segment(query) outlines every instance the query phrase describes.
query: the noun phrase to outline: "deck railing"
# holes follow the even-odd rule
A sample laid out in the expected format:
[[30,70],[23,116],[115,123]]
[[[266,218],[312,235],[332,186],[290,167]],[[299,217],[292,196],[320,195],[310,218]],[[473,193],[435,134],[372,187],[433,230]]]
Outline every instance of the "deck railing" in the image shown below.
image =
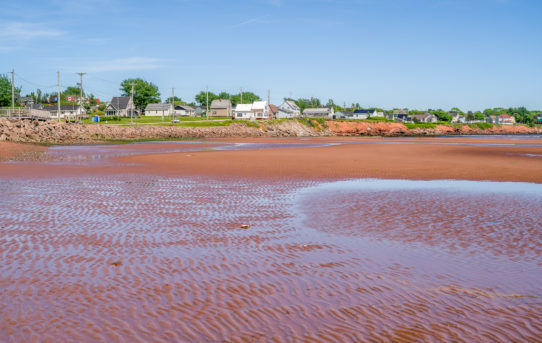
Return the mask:
[[0,109],[0,117],[7,118],[33,119],[41,119],[43,120],[47,119],[51,119],[51,112],[44,110],[32,109],[20,107],[10,108],[12,107],[5,107]]

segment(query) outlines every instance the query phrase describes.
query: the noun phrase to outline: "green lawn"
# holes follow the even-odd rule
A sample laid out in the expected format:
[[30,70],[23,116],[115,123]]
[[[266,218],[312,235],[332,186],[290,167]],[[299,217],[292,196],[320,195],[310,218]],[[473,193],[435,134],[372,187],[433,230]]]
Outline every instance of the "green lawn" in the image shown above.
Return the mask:
[[[174,118],[168,117],[164,117],[163,122],[161,116],[149,117],[142,116],[133,119],[134,126],[168,126],[191,127],[207,127],[228,126],[233,123],[243,123],[250,127],[260,127],[257,122],[245,120],[233,120],[228,117],[215,117],[208,119],[204,117],[176,117],[181,122],[177,123],[173,123],[170,121]],[[121,118],[107,118],[101,117],[99,123],[93,123],[91,118],[83,120],[83,124],[103,125],[108,124],[108,125],[131,126],[131,119],[123,117]]]
[[[173,118],[165,116],[163,121],[161,116],[142,116],[133,118],[133,123],[137,125],[145,124],[146,125],[170,125]],[[132,121],[130,117],[100,117],[100,123],[93,123],[91,118],[82,120],[84,124],[106,124],[113,125],[131,125]],[[231,120],[227,117],[214,117],[208,120],[204,117],[175,117],[181,122],[208,121],[216,121]]]

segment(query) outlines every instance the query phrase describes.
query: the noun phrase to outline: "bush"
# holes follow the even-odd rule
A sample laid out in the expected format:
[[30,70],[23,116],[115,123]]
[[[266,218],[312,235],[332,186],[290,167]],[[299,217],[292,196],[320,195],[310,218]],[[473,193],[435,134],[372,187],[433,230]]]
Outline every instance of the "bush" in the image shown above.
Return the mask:
[[432,123],[414,123],[416,124],[410,123],[404,123],[404,124],[408,129],[423,128],[432,128],[432,129],[436,128],[436,124]]
[[476,128],[483,130],[493,128],[493,124],[489,123],[475,123],[471,124],[468,124],[468,126],[474,129],[478,129]]

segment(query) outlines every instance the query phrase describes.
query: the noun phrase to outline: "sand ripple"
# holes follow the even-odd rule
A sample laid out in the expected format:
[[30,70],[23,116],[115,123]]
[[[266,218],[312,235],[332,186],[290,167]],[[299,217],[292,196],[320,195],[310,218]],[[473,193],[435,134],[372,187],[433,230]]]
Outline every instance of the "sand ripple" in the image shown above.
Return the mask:
[[[261,181],[162,178],[127,176],[120,178],[82,178],[0,181],[0,316],[0,337],[7,342],[113,342],[313,342],[516,341],[539,342],[542,335],[542,297],[540,267],[540,208],[529,198],[412,191],[390,192],[330,191],[300,198],[296,192],[314,184],[309,182]],[[241,229],[240,224],[250,224],[250,229]]]

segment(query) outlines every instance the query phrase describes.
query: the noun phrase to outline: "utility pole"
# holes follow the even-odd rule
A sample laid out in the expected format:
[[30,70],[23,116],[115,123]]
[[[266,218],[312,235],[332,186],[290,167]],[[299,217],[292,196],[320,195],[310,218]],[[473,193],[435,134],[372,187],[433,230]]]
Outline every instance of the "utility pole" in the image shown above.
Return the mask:
[[268,116],[269,116],[270,100],[270,92],[271,92],[269,88],[268,90],[268,100],[267,104],[268,112]]
[[[11,103],[12,110],[11,115],[13,115],[14,111],[15,99],[15,95],[14,78],[14,69],[12,69],[12,80],[11,84],[12,92],[12,105]],[[19,116],[20,118],[20,115]]]
[[132,82],[131,85],[132,86],[131,89],[131,101],[132,105],[130,113],[131,121],[131,125],[133,125],[133,108],[134,104],[133,102],[134,86],[134,82]]
[[208,86],[206,86],[206,118],[208,121],[209,117],[209,103],[208,90]]
[[175,99],[174,93],[174,89],[172,86],[172,92],[171,103],[172,107],[171,107],[173,111],[173,114],[176,114],[175,109],[175,103],[174,99]]
[[57,95],[57,108],[58,112],[57,113],[58,120],[60,123],[60,114],[61,110],[60,99],[60,72],[57,71],[58,90]]
[[243,91],[241,86],[240,91],[240,103],[243,104]]
[[80,76],[80,108],[79,112],[82,113],[83,103],[83,75],[87,74],[83,72],[78,72],[80,73],[76,73]]

